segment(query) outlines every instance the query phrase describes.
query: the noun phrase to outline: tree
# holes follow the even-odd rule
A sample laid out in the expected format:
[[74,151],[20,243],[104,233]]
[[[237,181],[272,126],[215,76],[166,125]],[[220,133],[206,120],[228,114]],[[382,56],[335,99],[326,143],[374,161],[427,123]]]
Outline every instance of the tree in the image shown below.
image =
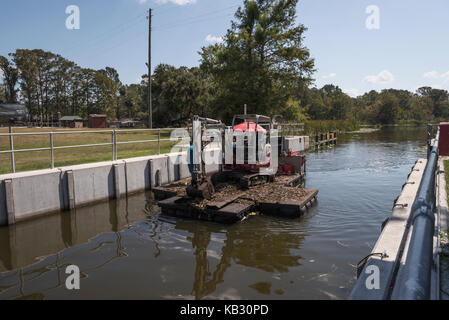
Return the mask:
[[201,55],[201,67],[213,80],[217,85],[218,90],[214,105],[214,113],[219,115],[226,120],[231,118],[233,114],[240,113],[244,104],[248,104],[250,113],[260,113],[273,114],[279,109],[290,110],[285,106],[297,89],[311,82],[311,75],[314,70],[314,60],[310,58],[310,52],[303,46],[304,33],[307,29],[302,25],[295,26],[297,0],[245,0],[243,6],[238,9],[233,22],[224,39],[224,43],[202,48]]
[[143,112],[143,107],[146,107],[146,104],[143,103],[142,97],[142,93],[144,88],[138,84],[133,84],[126,86],[122,86],[120,90],[119,119],[127,117],[128,118],[142,118],[139,120],[143,120],[146,115],[146,113],[143,117],[138,115],[141,109]]
[[153,89],[154,95],[154,118],[156,123],[163,126],[178,124],[184,124],[190,121],[193,116],[197,114],[205,116],[206,114],[207,103],[209,99],[206,95],[208,86],[201,71],[196,68],[191,68],[183,67],[177,68],[164,64],[157,66],[154,72]]
[[110,108],[115,110],[115,117],[117,120],[120,119],[120,115],[118,98],[120,94],[120,90],[122,86],[122,84],[120,80],[118,72],[113,68],[107,66],[104,70],[100,70],[101,74],[102,73],[112,81],[111,83],[112,85],[112,89],[115,93],[114,97],[113,98],[112,104]]
[[431,98],[426,96],[419,96],[412,100],[410,110],[411,108],[411,115],[413,119],[420,121],[429,121],[432,119],[432,115],[434,110],[434,104]]
[[400,108],[399,101],[393,93],[387,91],[382,92],[377,101],[373,107],[375,115],[376,122],[382,124],[395,124],[399,117]]
[[5,90],[6,92],[6,86],[5,88],[4,84],[0,84],[0,103],[6,103],[6,95]]
[[17,102],[17,92],[16,87],[18,80],[19,75],[17,69],[12,65],[8,59],[3,56],[0,56],[0,69],[3,73],[4,85],[4,95],[5,95],[4,99],[9,103],[13,103]]
[[430,87],[422,87],[416,90],[419,97],[426,97],[432,100],[433,104],[433,113],[434,117],[439,118],[445,118],[449,117],[449,94],[447,90],[434,89]]
[[39,110],[37,104],[37,78],[38,70],[36,66],[36,61],[34,54],[29,50],[25,50],[19,49],[15,51],[17,52],[11,54],[14,62],[17,67],[19,74],[20,86],[21,92],[25,102],[25,104],[33,118],[39,115]]

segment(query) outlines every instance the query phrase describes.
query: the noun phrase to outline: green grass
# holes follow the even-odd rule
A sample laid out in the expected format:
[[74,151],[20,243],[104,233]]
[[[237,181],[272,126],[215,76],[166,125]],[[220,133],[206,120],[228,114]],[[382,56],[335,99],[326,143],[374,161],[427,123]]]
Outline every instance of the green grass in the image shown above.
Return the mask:
[[[449,160],[447,160],[443,162],[444,164],[445,177],[446,183],[446,192],[449,197],[449,194]],[[448,202],[449,200],[449,198],[448,197]]]
[[[445,174],[446,186],[446,193],[448,196],[448,203],[449,201],[449,160],[445,160],[447,161],[443,161]],[[441,230],[440,236],[443,247],[447,247],[449,244],[449,231],[447,230]]]
[[[72,165],[112,160],[112,146],[101,146],[97,147],[91,147],[55,150],[54,155],[55,163],[55,167],[60,167]],[[110,143],[112,139],[110,131],[103,133],[81,133],[54,135],[54,147],[94,144]],[[30,152],[25,152],[15,153],[16,172],[44,169],[51,167],[51,155],[50,151],[34,151]],[[122,159],[153,155],[158,154],[158,142],[117,145],[117,158]],[[14,136],[14,150],[36,148],[46,148],[50,147],[50,139],[49,135],[45,135],[39,136],[34,135],[30,136]],[[141,131],[136,132],[124,132],[117,134],[117,142],[123,142],[149,140],[158,140],[158,132]],[[0,154],[0,174],[11,173],[11,159],[10,154]],[[168,153],[177,142],[169,141],[161,141],[160,149],[161,153]],[[50,132],[50,129],[13,128],[15,133],[36,132]],[[9,150],[9,137],[0,136],[0,151]],[[170,139],[170,131],[161,131],[161,139]],[[95,131],[87,129],[79,129],[61,130],[53,129],[54,132],[69,131]],[[8,128],[0,128],[0,133],[8,133]]]
[[326,133],[330,131],[347,132],[356,131],[360,129],[360,123],[356,121],[348,120],[325,120],[321,121],[317,120],[318,121],[305,121],[305,134],[313,136],[317,134]]

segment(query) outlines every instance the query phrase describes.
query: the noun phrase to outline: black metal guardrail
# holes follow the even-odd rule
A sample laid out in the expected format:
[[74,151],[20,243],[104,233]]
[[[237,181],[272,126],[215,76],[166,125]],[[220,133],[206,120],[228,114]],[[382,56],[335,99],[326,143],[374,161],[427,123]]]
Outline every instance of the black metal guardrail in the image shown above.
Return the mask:
[[411,214],[412,219],[411,223],[412,229],[412,233],[406,261],[402,274],[395,286],[399,289],[397,299],[404,300],[429,300],[431,295],[431,272],[433,261],[433,239],[435,231],[435,217],[434,213],[435,205],[435,187],[436,171],[438,163],[439,143],[440,130],[439,128],[433,146],[431,144],[431,125],[428,130],[428,160],[417,195],[412,207]]

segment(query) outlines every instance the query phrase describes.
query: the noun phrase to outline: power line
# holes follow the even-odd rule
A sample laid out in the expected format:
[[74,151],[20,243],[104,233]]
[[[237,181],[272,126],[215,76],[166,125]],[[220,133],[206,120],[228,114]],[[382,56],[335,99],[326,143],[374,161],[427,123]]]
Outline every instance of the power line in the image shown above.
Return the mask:
[[137,25],[145,19],[145,14],[140,14],[136,16],[129,20],[121,23],[113,27],[108,29],[108,30],[97,35],[92,38],[86,40],[75,44],[69,47],[68,50],[71,50],[75,48],[81,48],[86,45],[93,43],[98,43],[102,42],[106,40],[110,40],[110,36],[119,34],[124,32]]
[[[136,37],[127,37],[127,38],[111,46],[105,46],[99,47],[95,49],[95,52],[90,52],[85,54],[77,55],[79,56],[77,57],[88,58],[95,56],[97,57],[106,54],[110,52],[114,49],[125,44],[130,42],[136,40]],[[140,36],[140,33],[136,35]]]
[[238,7],[240,5],[234,5],[228,7],[217,10],[211,11],[198,15],[189,17],[182,19],[177,19],[176,22],[168,23],[169,24],[156,25],[154,29],[174,25],[172,24],[176,23],[176,25],[184,25],[184,23],[188,23],[195,22],[203,21],[205,19],[200,19],[202,18],[214,16],[217,16],[213,18],[224,16],[227,16],[232,14],[228,12],[223,15],[223,11]]
[[198,20],[185,23],[175,24],[168,25],[162,29],[160,26],[158,29],[153,29],[153,31],[158,32],[163,32],[177,28],[182,27],[189,25],[195,24],[217,19],[218,18],[230,17],[234,14],[231,13],[227,13],[229,14],[215,16]]

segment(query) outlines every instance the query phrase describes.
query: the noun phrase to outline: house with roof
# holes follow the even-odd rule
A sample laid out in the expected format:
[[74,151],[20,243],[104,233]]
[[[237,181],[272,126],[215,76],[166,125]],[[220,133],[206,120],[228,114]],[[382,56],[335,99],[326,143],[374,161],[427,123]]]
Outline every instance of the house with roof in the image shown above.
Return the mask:
[[61,118],[60,121],[62,127],[71,128],[83,128],[84,126],[84,121],[81,117],[77,116],[65,116]]

